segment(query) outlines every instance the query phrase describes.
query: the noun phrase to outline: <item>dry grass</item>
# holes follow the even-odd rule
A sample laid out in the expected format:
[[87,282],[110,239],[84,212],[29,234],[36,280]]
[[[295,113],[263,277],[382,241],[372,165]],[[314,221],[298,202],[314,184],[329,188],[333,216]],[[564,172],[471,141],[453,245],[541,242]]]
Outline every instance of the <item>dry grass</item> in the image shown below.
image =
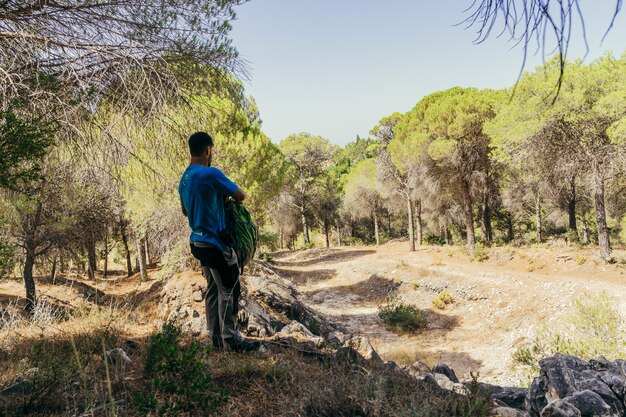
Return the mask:
[[[212,375],[216,389],[226,394],[227,399],[214,414],[227,416],[458,416],[487,416],[485,401],[480,397],[462,397],[419,382],[405,374],[385,365],[353,368],[337,362],[327,355],[304,356],[298,350],[274,347],[271,353],[242,354],[213,352],[202,358],[202,366]],[[85,311],[80,315],[42,330],[23,327],[13,334],[12,342],[0,348],[0,387],[11,385],[22,375],[32,373],[33,392],[0,401],[0,415],[7,416],[93,416],[134,416],[147,415],[136,404],[134,397],[145,397],[150,394],[144,372],[149,338],[134,338],[131,343],[125,338],[133,324],[128,315],[116,309],[102,309],[95,311]],[[117,347],[124,347],[133,362],[129,367],[104,362],[105,351]],[[183,337],[175,348],[187,351],[193,340]],[[198,409],[196,415],[209,415],[209,411]]]

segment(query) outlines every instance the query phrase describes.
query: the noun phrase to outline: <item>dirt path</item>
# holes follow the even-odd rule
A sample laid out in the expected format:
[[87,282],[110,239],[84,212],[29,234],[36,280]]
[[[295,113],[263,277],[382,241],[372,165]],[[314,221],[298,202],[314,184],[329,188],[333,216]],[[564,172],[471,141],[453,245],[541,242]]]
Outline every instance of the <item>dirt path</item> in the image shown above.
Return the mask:
[[[561,319],[573,306],[574,300],[587,292],[607,291],[618,300],[620,310],[626,315],[626,270],[620,265],[601,265],[590,250],[560,249],[556,248],[518,249],[499,248],[489,251],[490,259],[483,262],[472,261],[458,248],[423,247],[412,253],[407,252],[407,243],[395,242],[380,247],[327,249],[275,254],[274,263],[285,276],[294,282],[308,304],[345,325],[351,333],[367,336],[383,358],[401,363],[411,363],[418,359],[432,365],[439,362],[449,364],[461,375],[469,379],[469,372],[480,372],[481,380],[503,384],[516,384],[520,378],[512,371],[512,352],[531,336],[537,324]],[[429,329],[419,335],[401,336],[386,330],[377,314],[379,305],[384,304],[389,293],[395,293],[403,300],[427,310]],[[432,299],[442,290],[448,291],[456,301],[444,310],[432,308]]]

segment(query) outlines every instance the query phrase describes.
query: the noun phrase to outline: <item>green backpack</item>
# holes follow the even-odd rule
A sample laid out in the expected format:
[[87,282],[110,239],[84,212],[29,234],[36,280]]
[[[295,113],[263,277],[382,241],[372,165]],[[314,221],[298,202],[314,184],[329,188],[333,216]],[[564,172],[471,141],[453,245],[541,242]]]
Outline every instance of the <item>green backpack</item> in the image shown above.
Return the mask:
[[242,273],[245,265],[254,257],[256,250],[258,238],[258,229],[246,207],[242,203],[229,198],[225,204],[226,235],[225,238],[226,243],[234,249],[237,256],[240,269]]

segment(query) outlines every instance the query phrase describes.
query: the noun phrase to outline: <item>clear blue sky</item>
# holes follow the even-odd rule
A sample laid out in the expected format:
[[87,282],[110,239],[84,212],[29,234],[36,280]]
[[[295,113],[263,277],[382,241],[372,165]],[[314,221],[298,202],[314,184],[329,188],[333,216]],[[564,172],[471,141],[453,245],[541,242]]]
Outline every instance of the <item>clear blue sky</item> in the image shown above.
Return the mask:
[[[263,122],[263,130],[276,144],[289,134],[305,131],[328,138],[331,142],[342,145],[355,139],[357,133],[363,138],[381,118],[396,111],[407,112],[426,94],[458,85],[485,88],[499,88],[513,85],[521,67],[522,49],[501,38],[492,37],[482,44],[474,45],[475,30],[453,25],[464,19],[463,10],[471,4],[471,0],[253,0],[237,9],[238,15],[232,34],[234,44],[249,64],[250,78],[246,83],[246,93],[256,99]],[[609,50],[620,56],[626,48],[626,10],[619,16],[615,27],[601,45],[601,40],[610,21],[615,4],[615,0],[581,0],[589,45],[587,62]],[[569,58],[582,57],[585,51],[579,27],[571,44]],[[541,54],[530,57],[526,68],[531,69],[542,62]]]

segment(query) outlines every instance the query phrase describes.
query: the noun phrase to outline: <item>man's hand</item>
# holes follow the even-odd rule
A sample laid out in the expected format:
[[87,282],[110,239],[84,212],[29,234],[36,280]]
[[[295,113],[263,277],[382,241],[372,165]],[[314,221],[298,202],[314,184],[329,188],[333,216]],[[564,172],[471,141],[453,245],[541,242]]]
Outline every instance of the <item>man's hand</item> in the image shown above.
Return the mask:
[[238,188],[236,192],[231,197],[237,201],[242,202],[246,197],[246,193],[240,188]]

